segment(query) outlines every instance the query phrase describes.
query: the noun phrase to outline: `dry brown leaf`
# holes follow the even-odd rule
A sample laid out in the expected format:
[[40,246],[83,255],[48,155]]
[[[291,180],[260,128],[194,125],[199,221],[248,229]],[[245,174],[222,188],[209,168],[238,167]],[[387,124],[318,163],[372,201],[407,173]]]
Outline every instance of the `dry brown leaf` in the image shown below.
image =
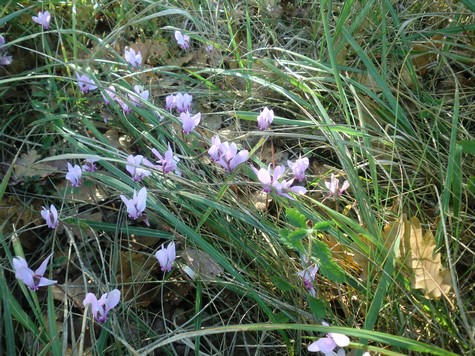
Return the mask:
[[435,239],[430,229],[423,234],[420,222],[416,217],[412,217],[409,221],[405,221],[403,240],[401,248],[401,254],[406,254],[406,264],[414,273],[412,278],[411,287],[415,289],[422,289],[426,297],[432,299],[438,299],[443,295],[446,297],[451,288],[451,279],[449,270],[443,267],[441,261],[441,254],[437,252],[434,256],[435,244]]
[[127,301],[133,299],[137,306],[144,307],[148,306],[151,302],[155,300],[159,292],[158,283],[153,283],[150,279],[150,273],[157,263],[155,259],[151,258],[149,254],[137,253],[129,251],[120,251],[120,261],[119,270],[117,274],[117,279],[123,286],[122,291],[123,299]]
[[22,154],[20,158],[16,162],[14,165],[13,176],[13,184],[23,181],[27,178],[38,176],[42,178],[57,172],[57,168],[51,165],[44,163],[35,163],[42,157],[35,151],[37,150],[33,150],[25,154]]
[[53,296],[54,299],[63,302],[65,295],[73,302],[74,306],[80,309],[84,309],[83,302],[87,292],[84,283],[84,279],[82,275],[79,275],[74,281],[66,283],[62,285],[55,284],[52,288]]
[[224,269],[209,256],[206,252],[193,249],[194,248],[186,248],[183,252],[183,256],[187,263],[189,268],[194,274],[199,275],[204,282],[214,281],[215,277],[220,275],[223,273]]

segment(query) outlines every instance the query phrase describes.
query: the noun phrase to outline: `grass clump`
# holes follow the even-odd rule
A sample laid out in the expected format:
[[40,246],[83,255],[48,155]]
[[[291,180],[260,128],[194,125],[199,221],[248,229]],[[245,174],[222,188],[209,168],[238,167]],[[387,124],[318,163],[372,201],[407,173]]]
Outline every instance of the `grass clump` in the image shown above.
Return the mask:
[[[473,50],[469,34],[473,27],[473,10],[467,2],[310,2],[267,1],[229,2],[83,2],[73,5],[45,2],[41,7],[8,3],[3,10],[0,30],[5,42],[0,48],[0,98],[3,169],[0,189],[2,260],[1,296],[4,319],[1,347],[9,354],[28,352],[38,353],[223,354],[305,354],[323,339],[339,340],[338,348],[373,354],[468,354],[473,352],[472,309],[474,190],[473,91]],[[28,271],[13,264],[15,256],[25,258],[33,276],[30,282]],[[50,24],[31,20],[41,11],[51,14]],[[36,289],[39,274],[58,283]],[[45,271],[35,270],[48,255],[54,254]],[[305,173],[305,180],[294,172],[298,164]],[[176,261],[170,248],[176,245]]]

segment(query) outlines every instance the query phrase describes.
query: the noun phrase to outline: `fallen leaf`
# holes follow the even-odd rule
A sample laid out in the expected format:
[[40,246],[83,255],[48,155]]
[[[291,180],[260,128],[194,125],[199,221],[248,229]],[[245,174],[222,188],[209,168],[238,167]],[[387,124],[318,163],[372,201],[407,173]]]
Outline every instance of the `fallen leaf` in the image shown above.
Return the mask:
[[46,163],[35,163],[42,157],[34,150],[29,152],[21,155],[21,157],[16,161],[14,165],[12,183],[16,184],[34,176],[39,176],[40,178],[44,178],[55,173],[59,170],[55,167]]
[[450,275],[450,271],[442,266],[440,253],[433,254],[436,248],[435,239],[431,231],[428,230],[423,234],[420,222],[416,217],[412,217],[409,221],[405,220],[405,224],[401,254],[406,254],[406,264],[413,272],[411,287],[415,289],[422,289],[428,299],[439,299],[443,294],[447,299],[447,294],[450,290],[452,285]]
[[[188,271],[189,272],[185,271],[190,277],[194,279],[195,275],[199,275],[202,281],[212,281],[218,276],[222,274],[224,270],[221,266],[212,259],[210,255],[203,251],[196,250],[192,248],[186,248],[183,252],[183,257],[187,263]],[[191,276],[189,273],[191,269]]]

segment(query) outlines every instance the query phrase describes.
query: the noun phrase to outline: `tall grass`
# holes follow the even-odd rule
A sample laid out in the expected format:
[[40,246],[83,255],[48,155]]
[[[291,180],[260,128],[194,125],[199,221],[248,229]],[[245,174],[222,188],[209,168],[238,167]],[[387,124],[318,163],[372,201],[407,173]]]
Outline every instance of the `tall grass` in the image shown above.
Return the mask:
[[[5,48],[14,60],[11,66],[0,66],[0,98],[3,175],[0,187],[2,262],[4,269],[0,280],[3,320],[0,347],[9,354],[28,352],[50,354],[80,353],[181,354],[306,354],[309,343],[329,332],[343,333],[351,338],[350,350],[383,354],[468,354],[474,351],[472,309],[474,193],[473,134],[473,50],[468,32],[473,30],[473,10],[467,2],[329,2],[168,2],[77,2],[72,5],[45,2],[42,9],[52,12],[52,29],[44,31],[30,20],[40,7],[8,3],[2,11],[1,30],[7,41]],[[411,273],[398,256],[399,232],[382,231],[403,216],[417,216],[436,237],[436,246],[452,276],[452,292],[438,300],[426,299],[422,291],[411,289]],[[303,154],[312,162],[306,185],[309,193],[292,200],[273,195],[258,203],[259,184],[250,167],[282,164]],[[169,142],[178,157],[182,176],[155,171],[141,182],[135,182],[125,170],[128,154],[141,154],[151,159],[150,147],[164,153]],[[23,256],[33,264],[54,250],[50,273],[60,284],[33,292],[15,279],[11,263],[13,256]],[[229,174],[218,168],[207,156],[211,136],[217,134],[251,152],[250,161]],[[203,113],[199,129],[185,136],[176,115],[164,109],[166,95],[180,92],[193,94],[193,111]],[[109,321],[99,326],[81,304],[86,291],[99,295],[115,288],[121,290],[121,304],[110,312]],[[117,88],[119,97],[129,104],[136,84],[144,85],[152,97],[127,115],[115,102],[105,107],[101,94],[110,84]],[[148,187],[147,216],[151,226],[129,220],[118,195],[130,196],[144,186]],[[78,163],[89,157],[99,158],[100,171],[84,174],[82,187],[72,189],[64,180],[66,161]],[[320,264],[315,297],[310,296],[298,275],[304,253]],[[163,242],[176,241],[179,257],[171,273],[160,272],[153,255]],[[65,231],[45,228],[39,214],[42,206],[57,205]],[[333,173],[350,183],[350,190],[337,199],[329,197],[324,183]],[[133,70],[122,57],[125,46],[140,46],[146,63]],[[269,131],[258,131],[255,117],[265,105],[273,109],[277,115]],[[18,177],[19,166],[34,149],[42,158],[33,171]],[[98,89],[87,94],[80,93],[75,73],[88,74]],[[192,49],[182,52],[172,37],[177,29],[192,37]],[[210,55],[203,50],[208,43],[215,47]],[[194,252],[205,262],[192,262]]]

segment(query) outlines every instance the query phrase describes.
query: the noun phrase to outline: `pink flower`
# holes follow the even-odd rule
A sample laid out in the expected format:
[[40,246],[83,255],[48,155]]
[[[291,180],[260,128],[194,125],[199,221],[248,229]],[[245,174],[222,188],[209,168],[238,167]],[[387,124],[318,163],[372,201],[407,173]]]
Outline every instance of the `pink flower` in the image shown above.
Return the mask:
[[114,100],[116,100],[116,91],[115,87],[112,85],[105,89],[105,93],[102,93],[103,98],[106,105],[109,105],[110,103],[109,99]]
[[[350,341],[346,335],[337,333],[328,333],[326,337],[321,338],[308,346],[308,351],[313,352],[321,352],[327,356],[335,354],[334,349],[337,347],[345,347],[349,345]],[[328,324],[322,321],[322,325],[328,326]],[[338,354],[346,354],[339,352],[342,350],[338,350]]]
[[[144,90],[143,86],[135,85],[134,88],[134,92],[138,95],[134,95],[128,94],[128,96],[130,99],[132,104],[139,107],[142,105],[141,101],[142,100],[147,101],[149,97],[149,92],[148,90]],[[139,96],[141,99],[140,101]]]
[[329,191],[329,195],[335,197],[340,197],[343,193],[349,187],[349,183],[346,179],[340,189],[339,186],[339,182],[338,177],[337,179],[333,173],[331,175],[330,181],[325,181],[326,186]]
[[288,165],[290,169],[291,169],[295,180],[300,181],[301,181],[305,180],[306,176],[305,177],[305,172],[309,165],[309,159],[306,157],[300,157],[300,158],[295,161],[296,162],[288,161]]
[[145,187],[142,187],[137,195],[135,188],[134,190],[132,199],[127,199],[124,195],[120,195],[120,197],[126,206],[128,215],[131,219],[137,220],[141,216],[144,211],[146,207],[147,191]]
[[131,175],[134,181],[138,182],[151,174],[151,171],[138,167],[143,164],[152,168],[153,164],[148,160],[141,155],[134,156],[130,154],[127,159],[128,164],[126,165],[126,169]]
[[[316,275],[318,271],[318,264],[315,263],[305,268],[301,271],[297,273],[303,280],[304,285],[308,292],[314,297],[316,296],[316,291],[313,283],[316,277]],[[305,266],[309,260],[307,256],[302,256],[302,261]]]
[[120,292],[117,288],[107,293],[103,294],[98,301],[96,297],[93,293],[87,293],[87,294],[83,302],[84,308],[91,304],[91,309],[94,319],[97,321],[95,322],[104,323],[107,319],[109,311],[115,307],[119,303],[120,299]]
[[176,257],[176,253],[175,246],[174,242],[170,242],[166,248],[165,248],[164,244],[162,244],[161,249],[158,250],[155,255],[160,265],[162,271],[169,272]]
[[212,138],[212,145],[208,151],[212,160],[213,160],[224,168],[228,172],[232,171],[240,164],[246,161],[249,157],[249,153],[247,150],[243,150],[238,153],[237,150],[237,145],[234,143],[229,144],[229,142],[222,143],[217,135]]
[[98,89],[97,88],[97,86],[93,84],[95,83],[87,76],[85,75],[80,75],[77,73],[76,73],[78,84],[82,93],[84,94],[92,90]]
[[93,172],[97,171],[97,167],[95,163],[96,162],[100,159],[98,158],[86,158],[84,163],[81,168],[83,172]]
[[52,229],[54,229],[58,226],[59,222],[58,218],[58,214],[57,210],[55,206],[51,204],[49,209],[43,207],[43,210],[41,211],[41,215],[46,221],[47,226]]
[[166,98],[166,104],[165,106],[166,110],[171,110],[175,108],[176,106],[175,96],[173,95],[168,95]]
[[35,23],[42,25],[44,30],[46,30],[50,28],[50,24],[51,16],[49,12],[47,11],[43,12],[39,12],[38,15],[39,16],[33,16],[32,19]]
[[185,50],[189,48],[190,46],[190,37],[187,35],[183,35],[180,31],[176,30],[174,34],[175,36],[175,38],[179,47]]
[[68,161],[67,165],[68,169],[68,173],[66,175],[66,179],[70,181],[72,187],[79,187],[81,183],[82,171],[80,166],[75,164],[74,168]]
[[192,95],[190,95],[186,93],[184,94],[178,93],[175,97],[174,99],[176,110],[181,113],[182,112],[190,111],[191,109]]
[[199,123],[201,119],[201,113],[198,113],[192,117],[190,113],[187,111],[188,112],[181,113],[180,116],[181,122],[182,120],[183,131],[185,134],[189,134]]
[[142,56],[140,51],[135,52],[135,51],[133,48],[129,48],[128,51],[126,48],[124,56],[127,62],[133,66],[134,67],[138,67],[141,65],[142,61]]
[[263,185],[263,192],[269,193],[273,190],[277,195],[286,197],[290,199],[294,199],[287,192],[292,192],[298,194],[305,194],[307,190],[301,186],[291,186],[294,180],[292,179],[288,181],[284,180],[279,180],[283,174],[285,170],[285,166],[277,166],[273,171],[272,169],[270,163],[267,169],[262,168],[258,170],[254,167],[251,167],[254,172],[259,180]]
[[171,148],[170,143],[168,143],[168,148],[163,157],[155,148],[151,149],[151,152],[157,157],[159,161],[156,162],[160,165],[156,169],[162,170],[164,174],[175,171],[175,174],[180,175],[181,175],[181,171],[177,168],[177,164],[179,160],[177,157],[175,157]]
[[50,254],[43,262],[37,270],[33,271],[28,267],[27,263],[24,258],[18,256],[13,259],[13,266],[15,273],[15,277],[20,280],[28,286],[31,290],[35,291],[39,289],[39,287],[52,285],[57,283],[57,281],[48,279],[43,276],[45,273],[49,260],[53,254]]
[[2,48],[5,44],[6,42],[3,36],[0,35],[0,65],[8,65],[12,63],[12,56],[8,56],[7,53],[2,50]]
[[258,126],[260,130],[266,130],[272,122],[274,118],[274,114],[273,110],[270,110],[266,107],[264,107],[263,112],[262,110],[257,118],[257,120]]

